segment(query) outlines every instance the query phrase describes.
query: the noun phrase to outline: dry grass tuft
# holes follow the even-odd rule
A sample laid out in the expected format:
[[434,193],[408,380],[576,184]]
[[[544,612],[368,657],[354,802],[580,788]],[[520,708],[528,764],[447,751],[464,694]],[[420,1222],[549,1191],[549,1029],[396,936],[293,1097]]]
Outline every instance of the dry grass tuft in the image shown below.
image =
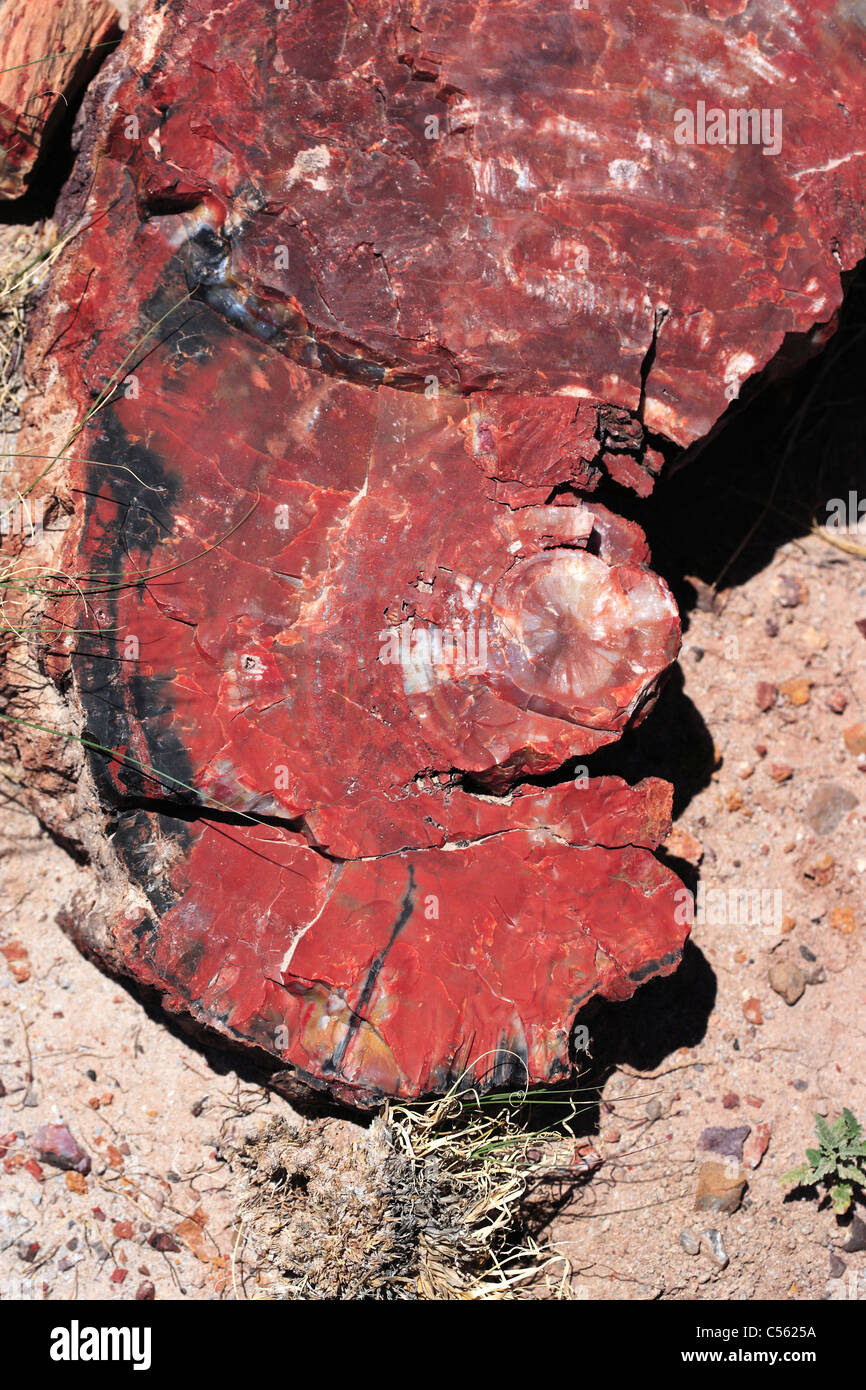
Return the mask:
[[831,527],[813,520],[810,530],[823,541],[848,554],[862,558],[866,558],[866,545],[854,537],[860,534],[857,530],[851,531]]
[[65,244],[65,240],[52,244],[54,233],[51,224],[42,223],[34,226],[14,226],[0,227],[0,439],[7,440],[17,432],[22,397],[27,387],[24,366],[24,347],[27,299],[42,282]]
[[[290,1123],[281,1118],[226,1153],[234,1169],[247,1177],[248,1193],[240,1213],[239,1246],[243,1239],[254,1264],[269,1271],[266,1296],[290,1300],[516,1300],[529,1293],[568,1298],[568,1262],[531,1238],[523,1226],[521,1210],[529,1181],[552,1166],[552,1150],[539,1162],[539,1143],[562,1135],[526,1131],[518,1122],[522,1098],[501,1097],[492,1106],[454,1088],[443,1099],[424,1105],[389,1104],[360,1137],[340,1120]],[[238,1288],[238,1296],[262,1297],[261,1293]]]

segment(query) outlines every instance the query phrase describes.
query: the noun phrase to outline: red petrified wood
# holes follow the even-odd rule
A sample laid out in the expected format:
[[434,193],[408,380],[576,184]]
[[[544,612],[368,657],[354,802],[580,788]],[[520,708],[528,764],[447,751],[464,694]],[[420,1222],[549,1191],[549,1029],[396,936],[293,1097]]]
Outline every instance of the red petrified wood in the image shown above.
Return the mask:
[[0,11],[0,198],[16,198],[25,192],[27,180],[44,141],[86,81],[107,54],[112,41],[119,36],[117,10],[106,0],[5,0]]
[[[120,755],[94,758],[104,796],[118,807],[115,843],[134,883],[129,909],[109,930],[78,924],[102,957],[162,992],[167,1006],[278,1056],[298,1079],[358,1104],[439,1091],[463,1076],[482,1084],[566,1077],[573,1017],[591,995],[622,1000],[645,978],[675,968],[686,931],[680,886],[652,853],[669,828],[669,787],[584,777],[581,760],[645,715],[679,644],[678,614],[638,529],[592,498],[603,472],[645,494],[654,484],[666,441],[690,442],[711,426],[745,377],[772,358],[785,336],[830,318],[839,299],[838,269],[862,250],[860,31],[820,3],[791,3],[777,20],[739,5],[610,4],[593,13],[566,3],[302,0],[286,8],[178,0],[145,6],[91,99],[81,159],[93,176],[85,231],[63,265],[41,319],[67,388],[83,412],[111,385],[110,399],[76,443],[70,476],[81,497],[65,560],[80,598],[55,611],[84,633],[66,638],[87,739]],[[688,143],[684,110],[729,105],[769,109],[729,131],[760,143]],[[528,781],[577,759],[551,788]],[[844,109],[826,89],[829,71],[846,90]]]

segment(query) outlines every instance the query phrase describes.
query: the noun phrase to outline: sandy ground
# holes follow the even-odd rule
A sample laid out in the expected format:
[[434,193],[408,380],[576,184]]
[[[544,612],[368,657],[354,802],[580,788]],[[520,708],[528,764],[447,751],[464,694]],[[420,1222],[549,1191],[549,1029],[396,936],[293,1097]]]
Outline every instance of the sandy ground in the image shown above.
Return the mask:
[[[227,1166],[215,1159],[215,1146],[239,1115],[265,1116],[286,1105],[235,1072],[224,1058],[209,1059],[82,956],[55,924],[55,914],[89,875],[43,834],[31,818],[6,809],[3,816],[1,950],[21,946],[10,961],[0,954],[0,1122],[3,1173],[0,1183],[0,1296],[8,1298],[242,1298],[249,1275],[233,1224],[237,1206]],[[88,1176],[34,1163],[27,1139],[42,1124],[66,1124],[93,1162]]]
[[[843,558],[816,537],[784,546],[771,565],[730,596],[723,614],[695,611],[683,646],[684,700],[691,700],[706,722],[720,766],[680,815],[670,847],[704,857],[700,868],[708,921],[697,921],[680,977],[650,984],[616,1017],[611,1009],[604,1020],[603,1045],[630,1057],[604,1084],[598,1150],[604,1161],[592,1181],[557,1217],[554,1233],[575,1266],[575,1284],[587,1298],[779,1298],[866,1297],[866,1255],[838,1251],[851,1229],[812,1200],[790,1200],[780,1178],[813,1140],[813,1111],[833,1117],[845,1106],[866,1115],[866,986],[863,975],[866,776],[860,759],[846,748],[842,731],[863,720],[866,689],[863,637],[853,624],[866,613],[866,572],[862,560]],[[760,1124],[770,1126],[769,1146],[736,1214],[722,1215],[694,1211],[699,1165],[716,1157],[695,1148],[705,1127],[750,1127],[753,1144]],[[771,988],[769,971],[784,961],[815,979],[792,1005]],[[730,1262],[721,1270],[705,1239],[699,1254],[687,1254],[679,1241],[683,1230],[698,1238],[707,1228],[719,1230]],[[731,889],[766,893],[767,909],[757,924],[742,921]],[[758,680],[785,687],[800,705],[783,696],[765,713],[755,700]],[[842,715],[831,710],[830,699],[841,690],[849,702]],[[778,595],[805,595],[795,608],[782,608]],[[768,638],[767,620],[780,634]]]

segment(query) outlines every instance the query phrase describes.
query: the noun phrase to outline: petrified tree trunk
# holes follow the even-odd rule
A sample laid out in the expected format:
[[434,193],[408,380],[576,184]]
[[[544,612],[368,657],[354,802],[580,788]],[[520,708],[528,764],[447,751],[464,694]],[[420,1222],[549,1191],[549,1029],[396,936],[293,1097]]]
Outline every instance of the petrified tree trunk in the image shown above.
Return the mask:
[[[604,469],[642,494],[651,489],[666,446],[699,438],[786,337],[830,318],[840,298],[838,270],[863,251],[862,31],[822,4],[790,5],[778,22],[750,5],[715,4],[702,16],[673,3],[582,11],[569,4],[301,1],[284,9],[181,0],[145,8],[89,100],[80,163],[64,212],[87,219],[44,304],[33,347],[50,348],[63,397],[98,412],[77,440],[64,476],[78,496],[53,615],[73,678],[71,700],[93,754],[102,799],[118,809],[113,843],[135,889],[127,911],[78,917],[76,932],[105,959],[162,992],[167,1006],[279,1056],[300,1080],[358,1104],[440,1090],[465,1073],[480,1084],[566,1076],[572,1020],[592,994],[623,999],[646,977],[675,967],[687,928],[678,883],[651,853],[670,823],[667,785],[577,777],[545,790],[523,780],[590,753],[645,715],[678,646],[678,615],[639,530],[591,498]],[[724,108],[726,142],[704,143],[715,108]],[[826,73],[847,93],[840,109]]]
[[15,198],[23,194],[42,145],[62,115],[107,54],[108,47],[119,35],[117,10],[106,0],[1,0],[0,11],[0,198]]

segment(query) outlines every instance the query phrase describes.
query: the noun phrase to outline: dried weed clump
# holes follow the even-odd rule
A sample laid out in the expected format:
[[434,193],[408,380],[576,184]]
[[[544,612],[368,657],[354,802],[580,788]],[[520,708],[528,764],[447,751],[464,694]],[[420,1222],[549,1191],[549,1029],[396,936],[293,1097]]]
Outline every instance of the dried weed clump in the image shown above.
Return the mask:
[[26,300],[34,285],[34,273],[45,252],[46,233],[43,227],[5,226],[0,229],[0,438],[12,435],[17,429],[21,397],[25,388],[24,363],[24,342],[26,327]]
[[246,1175],[248,1194],[241,1208],[239,1238],[246,1242],[258,1264],[270,1272],[266,1296],[296,1300],[326,1299],[437,1300],[519,1299],[531,1284],[535,1299],[545,1281],[552,1296],[567,1297],[568,1262],[534,1240],[524,1229],[520,1209],[530,1179],[541,1172],[539,1142],[555,1137],[520,1129],[513,1103],[489,1105],[453,1091],[441,1100],[425,1105],[389,1105],[359,1137],[340,1121],[289,1123],[282,1117],[226,1154],[234,1169]]

